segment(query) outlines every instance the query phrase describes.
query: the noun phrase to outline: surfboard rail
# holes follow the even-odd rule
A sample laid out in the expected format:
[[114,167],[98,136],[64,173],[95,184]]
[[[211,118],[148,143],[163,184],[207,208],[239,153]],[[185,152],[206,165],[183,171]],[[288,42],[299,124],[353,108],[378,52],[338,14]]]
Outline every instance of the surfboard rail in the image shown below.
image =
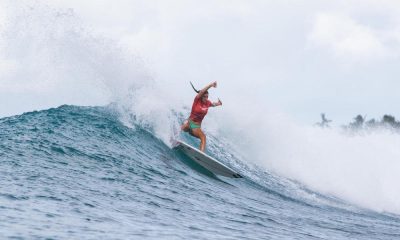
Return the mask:
[[242,176],[238,173],[232,169],[220,162],[214,158],[184,142],[177,140],[175,148],[182,151],[188,157],[214,174],[232,178],[242,178]]

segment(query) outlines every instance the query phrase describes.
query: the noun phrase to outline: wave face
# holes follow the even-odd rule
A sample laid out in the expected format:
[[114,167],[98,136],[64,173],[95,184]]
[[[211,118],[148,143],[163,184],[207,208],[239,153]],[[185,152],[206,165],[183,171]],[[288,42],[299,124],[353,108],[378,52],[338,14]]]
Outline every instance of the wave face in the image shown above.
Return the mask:
[[[400,219],[398,215],[376,212],[349,205],[337,199],[311,191],[299,184],[264,171],[254,166],[243,164],[243,160],[227,145],[217,138],[210,136],[209,153],[244,174],[244,179],[228,179],[216,177],[196,165],[183,155],[169,147],[150,132],[139,125],[129,128],[120,121],[120,115],[111,107],[82,107],[65,105],[61,107],[0,119],[0,230],[0,238],[28,239],[223,239],[399,239]],[[191,139],[183,137],[191,143],[198,144]]]

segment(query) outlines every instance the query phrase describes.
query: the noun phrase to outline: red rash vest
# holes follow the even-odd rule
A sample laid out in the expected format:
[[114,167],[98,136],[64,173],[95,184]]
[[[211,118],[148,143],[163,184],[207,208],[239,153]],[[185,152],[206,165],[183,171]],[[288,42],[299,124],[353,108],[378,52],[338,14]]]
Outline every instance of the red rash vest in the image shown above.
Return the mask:
[[201,123],[203,119],[207,113],[208,112],[208,108],[212,105],[212,102],[208,100],[207,101],[206,103],[203,103],[201,99],[201,97],[195,98],[192,106],[192,110],[189,119],[191,119],[193,122],[201,124]]

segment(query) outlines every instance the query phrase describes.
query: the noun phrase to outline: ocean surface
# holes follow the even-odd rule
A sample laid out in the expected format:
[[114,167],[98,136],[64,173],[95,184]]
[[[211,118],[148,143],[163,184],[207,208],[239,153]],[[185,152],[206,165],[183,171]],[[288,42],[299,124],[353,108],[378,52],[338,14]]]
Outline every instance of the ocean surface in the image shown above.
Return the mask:
[[[207,148],[208,153],[239,172],[245,178],[233,179],[216,176],[197,165],[181,153],[171,148],[145,127],[138,124],[129,127],[121,122],[119,114],[111,106],[99,107],[85,107],[64,105],[59,107],[0,119],[0,239],[400,239],[400,216],[392,213],[379,212],[359,207],[337,198],[310,190],[301,184],[272,173],[265,169],[249,163],[245,156],[239,156],[222,141],[211,136]],[[182,134],[181,139],[193,145],[198,144],[197,140]]]

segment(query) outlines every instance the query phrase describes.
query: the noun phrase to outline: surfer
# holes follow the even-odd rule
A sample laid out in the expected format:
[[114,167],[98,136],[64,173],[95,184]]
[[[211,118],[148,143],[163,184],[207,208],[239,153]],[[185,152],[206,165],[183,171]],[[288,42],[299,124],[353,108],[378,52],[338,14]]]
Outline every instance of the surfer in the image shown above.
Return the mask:
[[199,138],[201,142],[199,149],[204,152],[206,143],[206,136],[203,132],[201,128],[201,123],[208,111],[208,108],[211,107],[221,106],[222,102],[218,98],[218,102],[211,102],[208,98],[209,95],[208,90],[212,87],[217,88],[217,83],[216,81],[209,84],[199,91],[195,89],[192,83],[191,84],[193,88],[197,93],[193,103],[191,113],[188,119],[181,125],[181,130],[188,132],[193,136]]

